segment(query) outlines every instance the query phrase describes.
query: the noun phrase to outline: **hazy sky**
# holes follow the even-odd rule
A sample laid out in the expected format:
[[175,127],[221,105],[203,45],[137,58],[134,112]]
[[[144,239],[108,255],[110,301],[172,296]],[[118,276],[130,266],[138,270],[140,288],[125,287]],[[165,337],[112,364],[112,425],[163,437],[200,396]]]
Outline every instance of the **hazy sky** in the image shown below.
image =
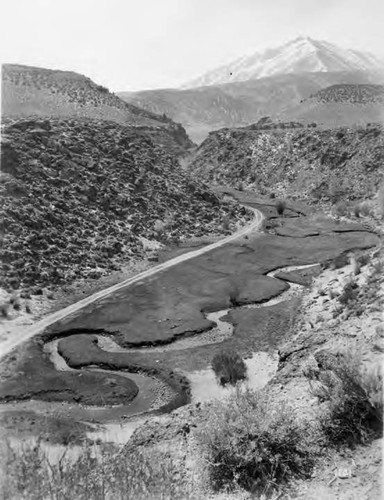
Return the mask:
[[176,86],[237,57],[280,44],[302,35],[334,42],[348,48],[366,49],[384,57],[383,31],[384,17],[384,0],[129,0],[0,0],[2,7],[0,38],[0,61],[76,71],[86,75],[114,91]]

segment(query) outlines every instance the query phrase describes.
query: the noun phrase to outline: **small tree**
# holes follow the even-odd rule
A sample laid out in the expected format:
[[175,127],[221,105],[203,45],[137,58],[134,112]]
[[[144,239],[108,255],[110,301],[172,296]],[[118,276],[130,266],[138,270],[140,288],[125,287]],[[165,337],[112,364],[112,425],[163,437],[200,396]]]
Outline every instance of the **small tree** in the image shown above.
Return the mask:
[[286,202],[283,200],[277,200],[276,203],[276,210],[279,216],[283,216],[284,212],[286,208]]
[[232,384],[230,385],[235,385],[238,381],[246,379],[247,375],[247,368],[245,363],[237,352],[222,352],[214,356],[212,363],[212,367],[221,385]]

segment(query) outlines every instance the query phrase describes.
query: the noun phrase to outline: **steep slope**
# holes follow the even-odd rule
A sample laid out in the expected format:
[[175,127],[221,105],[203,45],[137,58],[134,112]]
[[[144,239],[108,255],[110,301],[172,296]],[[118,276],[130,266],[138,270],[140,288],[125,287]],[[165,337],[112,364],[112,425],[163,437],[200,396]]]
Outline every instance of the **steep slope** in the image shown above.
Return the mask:
[[176,149],[185,149],[192,145],[183,128],[165,116],[160,116],[123,101],[117,96],[109,92],[106,88],[96,84],[91,79],[74,72],[54,70],[18,65],[5,64],[2,68],[2,116],[16,118],[33,116],[50,117],[74,117],[113,121],[120,124],[138,127],[153,127],[166,129],[172,137]]
[[2,243],[0,251],[1,269],[1,286],[17,288],[21,286],[62,284],[86,277],[95,278],[119,267],[121,263],[143,255],[142,237],[160,241],[165,230],[168,240],[224,232],[245,213],[241,208],[221,204],[220,199],[203,184],[194,180],[180,169],[177,159],[152,140],[148,131],[122,126],[113,122],[79,119],[56,119],[7,120],[2,133],[0,190],[3,220],[1,232]]
[[[218,86],[209,86],[186,90],[164,89],[131,93],[122,91],[119,96],[126,101],[155,113],[164,113],[176,121],[182,123],[193,140],[198,143],[204,140],[210,131],[225,127],[237,127],[254,123],[263,116],[272,116],[276,118],[288,120],[299,116],[306,106],[301,106],[300,102],[324,88],[337,84],[367,84],[381,82],[383,77],[376,73],[353,71],[355,72],[318,72],[280,75],[241,82],[230,83]],[[316,117],[311,117],[309,121],[316,121]]]
[[345,49],[325,41],[315,40],[309,37],[300,37],[281,46],[240,58],[227,65],[215,69],[185,84],[183,88],[197,87],[208,85],[215,85],[232,82],[249,80],[281,74],[307,72],[364,71],[381,71],[384,67],[384,62],[372,54],[355,50]]
[[189,166],[190,171],[199,178],[211,183],[241,188],[248,187],[262,194],[274,194],[278,196],[297,197],[315,200],[321,198],[333,201],[341,199],[361,199],[376,193],[384,174],[384,131],[382,126],[377,125],[362,127],[327,130],[302,127],[273,129],[262,126],[239,129],[224,129],[210,134],[197,150],[193,160]]

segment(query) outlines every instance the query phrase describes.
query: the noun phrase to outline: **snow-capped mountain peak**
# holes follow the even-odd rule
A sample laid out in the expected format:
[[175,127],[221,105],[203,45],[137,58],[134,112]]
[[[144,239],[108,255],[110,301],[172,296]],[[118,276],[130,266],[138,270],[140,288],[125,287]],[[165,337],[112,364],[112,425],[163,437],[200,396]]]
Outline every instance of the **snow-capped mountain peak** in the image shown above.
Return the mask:
[[329,42],[315,40],[307,36],[301,36],[281,46],[261,52],[257,52],[249,56],[244,56],[227,65],[215,69],[185,84],[182,88],[188,88],[209,85],[215,85],[232,82],[249,80],[281,74],[307,72],[352,71],[383,71],[384,63],[371,53],[342,48]]

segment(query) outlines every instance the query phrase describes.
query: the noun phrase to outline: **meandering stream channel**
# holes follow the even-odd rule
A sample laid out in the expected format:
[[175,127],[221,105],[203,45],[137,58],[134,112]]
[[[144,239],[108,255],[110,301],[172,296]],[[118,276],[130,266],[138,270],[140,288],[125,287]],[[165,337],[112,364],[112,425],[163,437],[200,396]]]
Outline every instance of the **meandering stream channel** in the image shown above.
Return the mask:
[[[135,382],[139,390],[137,395],[130,403],[113,406],[97,407],[71,403],[32,401],[10,403],[0,406],[9,410],[32,410],[36,413],[44,415],[53,414],[64,415],[77,421],[90,423],[93,429],[87,433],[90,439],[118,443],[125,443],[137,427],[150,417],[151,413],[168,403],[175,397],[174,391],[157,377],[143,373],[134,373],[127,371],[112,371],[90,366],[77,370],[71,368],[60,354],[58,348],[61,339],[57,338],[44,344],[44,350],[49,356],[56,370],[61,371],[74,371],[80,373],[87,371],[99,371],[107,376],[111,374],[129,378]],[[216,324],[212,329],[189,337],[181,337],[168,344],[153,347],[123,348],[114,341],[111,336],[96,335],[98,345],[102,350],[110,352],[134,352],[163,353],[168,351],[185,350],[204,345],[221,343],[233,335],[234,327],[226,318],[230,308],[206,314],[206,318]],[[191,399],[193,403],[201,402],[225,396],[231,389],[219,386],[212,368],[182,374],[190,381]],[[248,377],[247,382],[248,386],[254,389],[264,387],[275,374],[278,366],[277,352],[253,352],[250,358],[246,359]],[[290,299],[299,294],[303,286],[291,283],[288,290],[273,298],[262,303],[254,303],[232,308],[237,311],[253,308],[265,308]],[[278,271],[287,272],[312,267],[311,265],[283,267],[270,272],[266,275],[273,278]]]

